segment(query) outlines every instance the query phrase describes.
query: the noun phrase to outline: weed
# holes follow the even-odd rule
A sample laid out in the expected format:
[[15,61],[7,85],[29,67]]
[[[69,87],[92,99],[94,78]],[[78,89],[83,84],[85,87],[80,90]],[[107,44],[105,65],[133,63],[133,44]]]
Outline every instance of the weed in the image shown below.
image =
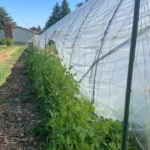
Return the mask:
[[5,45],[9,46],[14,44],[13,40],[10,38],[5,38],[0,40],[0,45]]
[[53,54],[57,55],[58,53],[57,48],[56,50],[56,46],[54,42],[50,40],[48,45],[46,47],[47,51],[48,51],[52,54]]

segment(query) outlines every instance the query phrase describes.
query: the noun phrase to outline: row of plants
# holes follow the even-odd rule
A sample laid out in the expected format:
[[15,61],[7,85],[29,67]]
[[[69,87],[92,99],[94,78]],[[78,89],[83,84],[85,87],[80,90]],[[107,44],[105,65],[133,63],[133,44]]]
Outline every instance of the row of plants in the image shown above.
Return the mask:
[[13,40],[10,38],[2,38],[4,39],[0,39],[0,45],[5,45],[10,46],[14,44]]
[[[11,72],[11,70],[13,66],[17,61],[21,55],[25,47],[20,47],[20,49],[14,52],[9,60],[6,61],[8,62],[2,62],[4,63],[0,64],[0,87],[6,80],[6,79]],[[4,49],[3,47],[3,50],[8,49],[6,48]]]
[[[26,65],[30,83],[37,100],[38,108],[40,111],[41,121],[38,126],[34,127],[33,132],[40,142],[43,149],[46,150],[121,150],[122,130],[122,123],[118,121],[114,121],[110,119],[105,119],[102,117],[98,117],[95,113],[95,107],[88,101],[83,97],[79,96],[80,94],[80,88],[78,83],[74,79],[74,74],[70,73],[71,67],[68,68],[61,65],[61,63],[58,57],[56,57],[48,52],[40,50],[34,47],[28,47],[28,55]],[[128,149],[137,149],[133,146],[134,144],[134,136],[131,134],[129,134]]]

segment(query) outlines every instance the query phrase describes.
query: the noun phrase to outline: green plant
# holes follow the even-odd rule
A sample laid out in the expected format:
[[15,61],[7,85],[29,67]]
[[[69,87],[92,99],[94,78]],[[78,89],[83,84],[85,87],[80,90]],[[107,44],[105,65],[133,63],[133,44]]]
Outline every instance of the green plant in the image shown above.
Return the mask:
[[[114,121],[110,119],[105,119],[102,117],[98,117],[95,113],[95,107],[88,101],[84,98],[79,96],[80,92],[80,88],[78,84],[74,79],[74,74],[69,73],[72,67],[67,68],[62,66],[60,60],[54,56],[47,52],[38,49],[34,47],[30,47],[28,50],[28,56],[26,64],[28,74],[31,85],[38,102],[38,107],[41,113],[41,122],[38,126],[33,129],[34,134],[38,137],[44,150],[120,150],[122,135],[122,123],[118,121]],[[129,136],[128,149],[132,147],[134,139],[131,133]]]
[[0,45],[7,45],[8,46],[13,45],[13,40],[10,38],[5,38],[0,40]]
[[52,41],[50,40],[48,45],[46,47],[47,51],[48,51],[52,54],[56,54],[57,56],[58,52],[56,48],[56,46],[54,42],[55,41]]
[[5,45],[5,40],[3,39],[0,40],[0,45]]
[[9,46],[13,44],[13,40],[10,38],[5,38],[5,42],[7,46]]

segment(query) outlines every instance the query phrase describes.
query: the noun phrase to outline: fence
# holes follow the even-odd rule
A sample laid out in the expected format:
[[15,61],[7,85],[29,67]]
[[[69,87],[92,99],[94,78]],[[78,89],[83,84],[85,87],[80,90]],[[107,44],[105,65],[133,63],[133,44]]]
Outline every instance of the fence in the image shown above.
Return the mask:
[[[55,41],[58,52],[63,64],[69,65],[73,66],[72,72],[77,73],[76,80],[81,84],[81,93],[93,102],[96,107],[96,113],[107,118],[117,119],[122,121],[124,114],[125,96],[126,90],[129,59],[131,40],[135,0],[90,0],[75,11],[64,18],[41,34],[36,41],[36,45],[44,49],[49,40]],[[137,37],[136,52],[134,62],[134,66],[131,97],[129,119],[129,129],[135,136],[140,148],[145,150],[150,149],[150,96],[150,36],[149,32],[150,28],[150,0],[142,0],[140,4],[140,9],[138,30]]]

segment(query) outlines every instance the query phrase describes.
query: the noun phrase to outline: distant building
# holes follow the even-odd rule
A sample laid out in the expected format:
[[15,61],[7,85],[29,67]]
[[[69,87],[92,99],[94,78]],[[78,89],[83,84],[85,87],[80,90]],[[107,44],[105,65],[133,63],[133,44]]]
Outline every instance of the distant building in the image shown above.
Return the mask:
[[15,43],[21,45],[32,45],[37,37],[38,35],[38,33],[34,31],[21,27],[17,26],[16,27],[12,27],[12,25],[8,23],[5,23],[5,25],[4,30],[0,30],[0,39],[7,37],[12,38],[14,42]]
[[13,39],[16,44],[20,44],[23,45],[21,44],[25,45],[24,44],[28,45],[33,44],[35,40],[38,35],[39,34],[34,31],[24,28],[17,26],[18,27],[14,27],[13,30]]

